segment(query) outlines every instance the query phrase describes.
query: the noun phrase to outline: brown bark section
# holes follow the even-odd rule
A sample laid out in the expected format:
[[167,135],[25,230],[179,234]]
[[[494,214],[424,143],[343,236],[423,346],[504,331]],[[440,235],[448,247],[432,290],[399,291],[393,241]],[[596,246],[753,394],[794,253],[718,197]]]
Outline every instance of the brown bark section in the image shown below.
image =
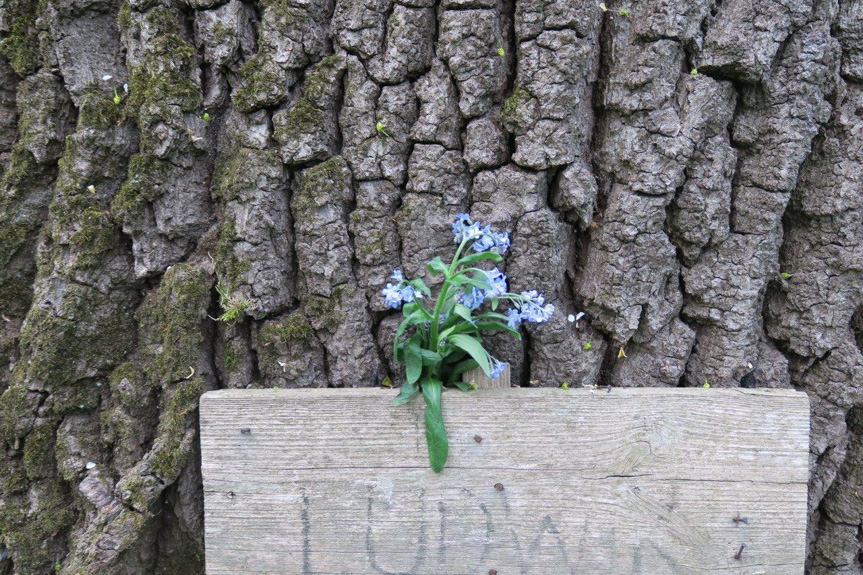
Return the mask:
[[[453,251],[448,224],[462,210],[513,234],[506,267],[513,290],[540,289],[560,310],[550,323],[530,328],[523,343],[495,340],[491,347],[523,385],[771,386],[804,389],[812,401],[809,574],[861,574],[863,457],[863,14],[861,1],[646,0],[595,4],[557,0],[259,0],[0,0],[0,435],[0,573],[130,574],[203,572],[202,499],[197,461],[196,400],[204,390],[226,387],[370,386],[400,371],[391,361],[390,342],[400,315],[385,309],[377,293],[394,266],[418,276],[431,256]],[[241,313],[235,324],[214,321],[227,305]],[[565,318],[582,310],[587,314],[576,326]]]

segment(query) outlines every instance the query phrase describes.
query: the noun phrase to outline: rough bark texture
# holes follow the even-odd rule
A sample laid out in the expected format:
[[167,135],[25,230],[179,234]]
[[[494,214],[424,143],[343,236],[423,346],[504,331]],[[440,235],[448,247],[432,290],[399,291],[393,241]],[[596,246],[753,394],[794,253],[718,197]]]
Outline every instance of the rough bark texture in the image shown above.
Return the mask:
[[[448,223],[465,209],[514,235],[506,265],[514,289],[538,288],[550,296],[560,311],[550,323],[529,329],[524,343],[493,342],[523,385],[775,386],[806,390],[812,401],[809,574],[863,574],[863,25],[861,0],[644,0],[598,3],[551,0],[0,0],[0,435],[0,574],[202,574],[202,497],[198,467],[197,400],[202,391],[223,387],[370,386],[398,372],[388,349],[399,315],[385,310],[377,293],[393,266],[420,275],[429,256],[453,251]],[[218,323],[218,286],[252,305],[237,324]],[[575,325],[565,317],[581,310],[588,315]]]

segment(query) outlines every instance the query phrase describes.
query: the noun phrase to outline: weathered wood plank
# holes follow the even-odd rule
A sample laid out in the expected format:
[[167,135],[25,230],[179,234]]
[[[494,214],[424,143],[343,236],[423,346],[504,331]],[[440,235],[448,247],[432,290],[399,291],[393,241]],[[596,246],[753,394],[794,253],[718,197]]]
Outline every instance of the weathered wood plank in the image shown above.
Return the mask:
[[776,390],[614,389],[612,393],[546,389],[495,389],[445,394],[444,411],[452,445],[448,468],[438,476],[428,469],[421,404],[391,408],[392,390],[346,389],[342,390],[232,390],[207,393],[201,400],[201,433],[205,495],[207,573],[213,575],[353,574],[476,575],[495,569],[502,575],[609,574],[657,575],[698,574],[794,575],[803,573],[808,469],[809,406],[805,394]]
[[462,381],[469,383],[475,383],[478,388],[486,389],[493,388],[507,388],[511,386],[511,366],[507,365],[501,375],[496,379],[491,379],[479,368],[466,372],[462,376]]

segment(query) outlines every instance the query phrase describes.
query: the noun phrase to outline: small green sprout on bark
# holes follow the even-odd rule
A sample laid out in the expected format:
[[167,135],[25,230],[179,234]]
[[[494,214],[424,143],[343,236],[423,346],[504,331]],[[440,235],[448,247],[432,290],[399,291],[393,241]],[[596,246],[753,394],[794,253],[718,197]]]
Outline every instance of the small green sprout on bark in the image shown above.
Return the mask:
[[693,77],[697,76],[698,75],[698,71],[697,67],[695,67],[690,71],[690,75]]
[[385,137],[389,137],[389,135],[386,131],[383,123],[378,121],[375,127],[377,131],[377,132]]
[[219,321],[232,324],[241,319],[252,306],[253,301],[237,293],[233,293],[228,285],[220,282],[216,287],[219,298],[219,302],[223,312],[217,319]]
[[122,100],[122,98],[118,93],[117,89],[115,87],[113,93],[114,93],[113,100],[114,104],[117,105],[121,104]]
[[779,275],[784,279],[787,280],[791,278],[794,275],[787,272],[783,272]]
[[566,390],[570,389],[570,386],[568,382],[563,382],[560,387],[561,389]]
[[593,342],[589,341],[584,344],[584,348],[586,351],[590,351],[592,348],[592,343]]
[[631,14],[630,10],[626,8],[622,8],[618,11],[620,15],[626,18],[629,18]]
[[210,114],[207,112],[205,112],[202,117],[203,120],[205,121],[209,121],[211,118]]
[[711,384],[709,382],[705,381],[702,387],[705,388],[710,388],[711,386]]
[[503,47],[501,46],[499,46],[497,50],[497,52],[500,57],[504,57],[505,55],[505,51]]

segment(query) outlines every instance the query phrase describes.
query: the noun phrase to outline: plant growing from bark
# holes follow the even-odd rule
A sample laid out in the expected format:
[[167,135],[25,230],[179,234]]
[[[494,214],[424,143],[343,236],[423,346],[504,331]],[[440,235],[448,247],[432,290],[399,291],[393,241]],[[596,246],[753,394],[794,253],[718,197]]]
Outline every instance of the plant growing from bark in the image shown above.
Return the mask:
[[[535,290],[515,294],[507,291],[507,276],[496,267],[490,270],[474,267],[485,262],[500,263],[510,244],[509,236],[472,220],[468,214],[458,214],[452,228],[458,247],[452,260],[447,264],[437,256],[426,265],[433,278],[441,275],[443,279],[433,309],[427,309],[424,302],[433,295],[422,279],[407,280],[398,268],[392,273],[391,280],[381,292],[390,308],[403,308],[404,319],[394,336],[394,359],[406,366],[406,379],[393,405],[402,405],[421,393],[426,405],[425,419],[429,458],[432,469],[436,472],[442,471],[447,460],[449,447],[441,409],[443,387],[457,387],[464,392],[475,387],[460,380],[461,374],[480,367],[490,378],[498,379],[507,364],[491,356],[483,346],[482,334],[490,332],[503,331],[520,340],[519,326],[524,321],[538,323],[548,321],[555,309]],[[502,300],[510,304],[505,314],[498,311]]]
[[227,323],[234,323],[243,317],[247,310],[251,308],[253,302],[240,294],[232,292],[231,288],[227,285],[221,282],[215,287],[219,296],[219,302],[223,312],[216,320]]

